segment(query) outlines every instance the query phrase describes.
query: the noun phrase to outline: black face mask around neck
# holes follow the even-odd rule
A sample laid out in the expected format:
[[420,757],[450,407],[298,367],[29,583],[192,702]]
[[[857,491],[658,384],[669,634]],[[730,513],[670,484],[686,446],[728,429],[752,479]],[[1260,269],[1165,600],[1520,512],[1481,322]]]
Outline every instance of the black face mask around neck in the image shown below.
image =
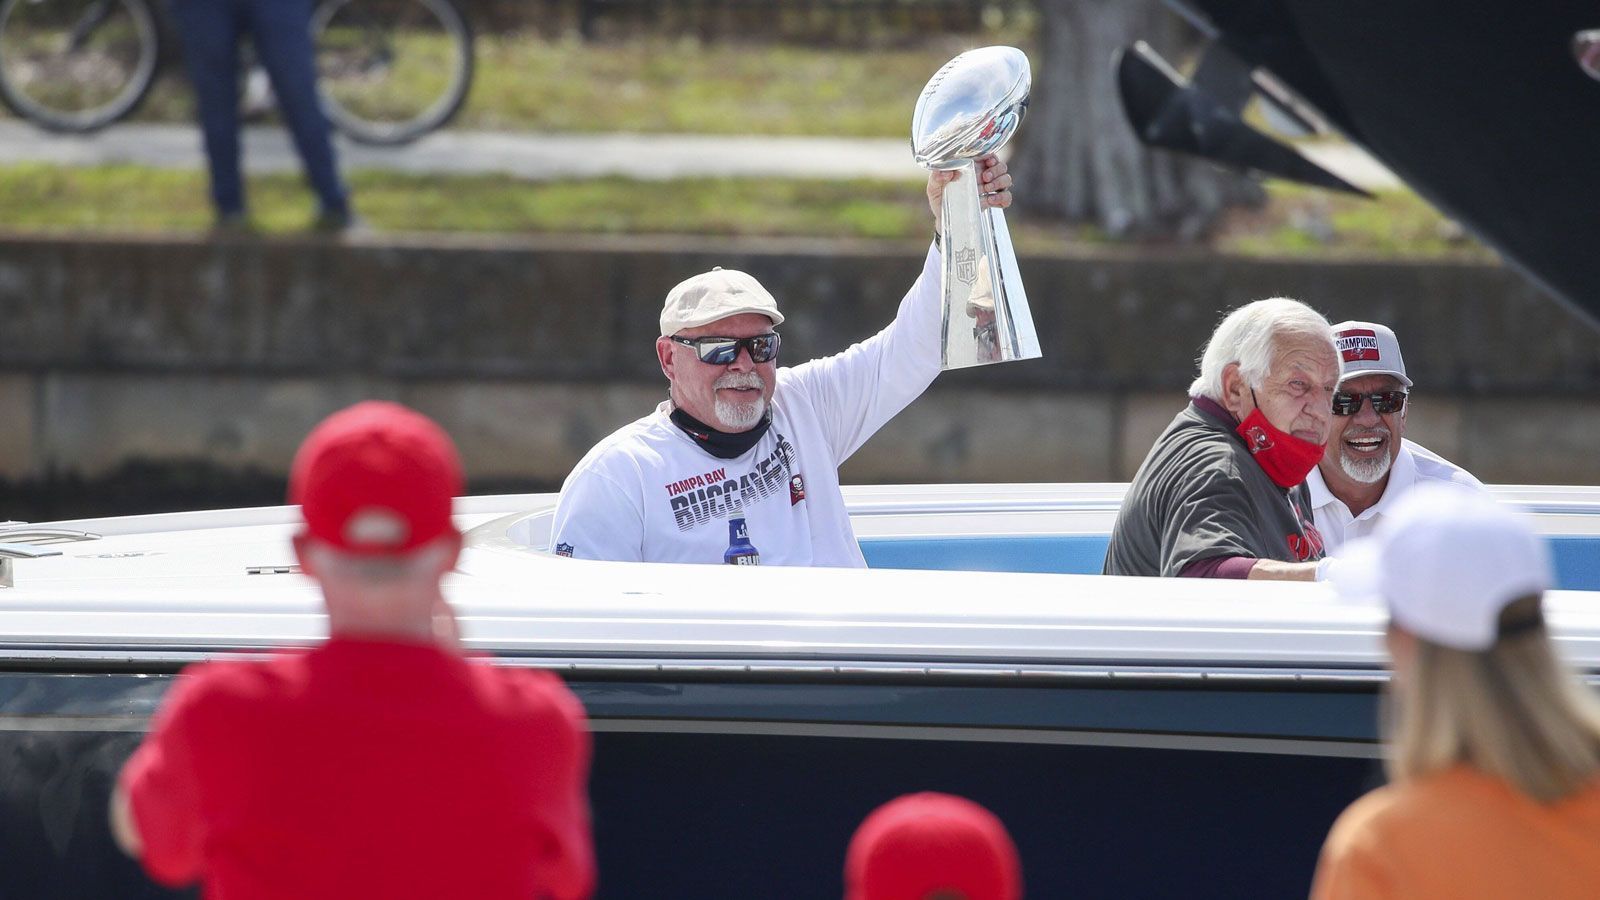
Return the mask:
[[733,433],[719,431],[693,417],[675,405],[669,415],[673,423],[694,440],[697,445],[715,457],[722,459],[733,459],[743,454],[753,447],[771,427],[772,419],[770,408],[765,411],[760,421],[748,431]]

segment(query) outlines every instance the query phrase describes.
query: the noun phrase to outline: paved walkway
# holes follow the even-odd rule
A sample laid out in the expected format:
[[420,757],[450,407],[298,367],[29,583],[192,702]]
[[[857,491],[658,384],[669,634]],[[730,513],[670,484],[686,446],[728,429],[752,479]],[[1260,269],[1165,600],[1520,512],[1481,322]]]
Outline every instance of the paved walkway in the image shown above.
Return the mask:
[[[534,180],[618,176],[655,180],[696,176],[921,179],[921,170],[912,162],[908,140],[797,137],[475,132],[445,129],[402,148],[378,148],[339,141],[340,158],[345,170],[380,169],[419,174],[501,173]],[[53,135],[16,120],[0,120],[0,165],[27,162],[85,165],[124,163],[167,168],[198,168],[205,165],[197,129],[184,125],[121,124],[90,136]],[[1304,147],[1307,156],[1357,185],[1378,190],[1399,186],[1397,178],[1353,145],[1327,143]],[[285,132],[275,127],[253,126],[245,129],[245,165],[251,173],[298,171],[298,162]]]

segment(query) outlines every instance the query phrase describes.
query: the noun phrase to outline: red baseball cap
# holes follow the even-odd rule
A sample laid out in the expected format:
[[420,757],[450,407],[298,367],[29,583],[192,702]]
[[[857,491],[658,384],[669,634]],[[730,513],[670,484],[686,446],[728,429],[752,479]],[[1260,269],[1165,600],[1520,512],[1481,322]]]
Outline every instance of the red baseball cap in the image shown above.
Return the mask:
[[941,891],[955,893],[970,900],[1018,900],[1022,894],[1022,877],[1017,850],[1000,820],[981,805],[961,797],[932,792],[904,795],[878,808],[865,819],[851,840],[846,859],[846,900],[922,900]]
[[452,440],[436,423],[424,416],[396,403],[367,401],[335,413],[311,431],[295,457],[290,476],[290,502],[300,504],[309,535],[346,553],[361,555],[403,555],[455,529],[451,517],[452,500],[463,488],[462,468]]

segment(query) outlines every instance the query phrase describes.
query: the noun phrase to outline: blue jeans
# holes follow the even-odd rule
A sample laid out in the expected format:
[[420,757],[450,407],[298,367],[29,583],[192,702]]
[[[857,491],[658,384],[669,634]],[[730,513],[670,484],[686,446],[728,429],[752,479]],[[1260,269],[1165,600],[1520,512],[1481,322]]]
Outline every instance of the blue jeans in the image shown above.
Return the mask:
[[172,0],[172,11],[179,30],[186,64],[196,93],[197,109],[210,167],[212,199],[219,216],[242,214],[246,208],[240,158],[239,114],[240,38],[248,33],[271,82],[279,110],[291,134],[309,182],[324,214],[349,214],[348,194],[337,168],[329,132],[316,87],[315,53],[309,27],[314,0]]

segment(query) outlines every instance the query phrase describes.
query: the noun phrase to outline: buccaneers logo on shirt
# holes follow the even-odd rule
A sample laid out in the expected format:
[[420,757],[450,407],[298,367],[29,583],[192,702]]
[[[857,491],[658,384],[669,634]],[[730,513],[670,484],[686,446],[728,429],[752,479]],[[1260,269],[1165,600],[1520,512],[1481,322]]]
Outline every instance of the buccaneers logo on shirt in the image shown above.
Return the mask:
[[805,488],[802,474],[795,474],[790,480],[790,501],[792,506],[805,499]]
[[1301,528],[1302,534],[1286,534],[1287,547],[1296,561],[1303,562],[1321,558],[1325,553],[1325,541],[1311,519],[1307,516],[1292,491],[1288,499],[1292,511]]
[[1307,525],[1305,535],[1290,534],[1286,536],[1288,546],[1296,561],[1303,562],[1324,556],[1324,540],[1314,525]]

